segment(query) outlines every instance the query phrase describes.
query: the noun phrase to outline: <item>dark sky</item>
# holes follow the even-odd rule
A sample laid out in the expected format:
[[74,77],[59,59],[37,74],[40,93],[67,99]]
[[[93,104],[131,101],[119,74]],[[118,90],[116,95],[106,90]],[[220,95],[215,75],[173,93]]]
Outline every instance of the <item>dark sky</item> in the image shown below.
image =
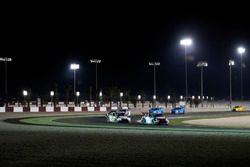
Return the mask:
[[[153,68],[148,66],[148,61],[160,61],[161,65],[157,70],[157,94],[162,95],[172,94],[183,95],[185,86],[184,79],[184,50],[179,44],[179,40],[186,36],[192,37],[194,44],[189,53],[191,58],[188,64],[189,95],[200,95],[200,72],[196,65],[199,60],[207,60],[208,66],[204,72],[204,94],[221,98],[229,97],[229,77],[228,62],[230,58],[236,60],[236,65],[233,69],[233,93],[235,98],[240,98],[240,74],[239,57],[236,52],[236,46],[243,45],[249,49],[250,32],[249,13],[246,4],[242,3],[233,4],[221,3],[212,4],[204,2],[200,3],[190,2],[186,4],[177,1],[173,3],[169,3],[153,5],[149,4],[97,4],[76,4],[68,6],[64,4],[35,6],[34,8],[13,8],[2,16],[2,24],[0,53],[2,57],[7,56],[13,58],[13,62],[8,64],[8,88],[10,96],[14,97],[20,95],[22,88],[31,88],[33,96],[44,94],[53,89],[56,82],[59,87],[59,92],[63,93],[65,86],[73,84],[73,72],[68,69],[71,62],[77,62],[82,67],[77,71],[78,89],[82,92],[87,92],[90,86],[95,86],[95,66],[89,62],[90,57],[101,59],[102,63],[99,67],[99,81],[100,88],[117,87],[122,90],[131,89],[132,94],[137,94],[141,91],[145,91],[150,97],[153,93]],[[249,56],[247,52],[243,59],[247,66],[244,70],[244,93],[246,97],[250,95],[249,82]],[[0,68],[1,84],[0,95],[3,96],[4,86],[4,65],[2,61]]]

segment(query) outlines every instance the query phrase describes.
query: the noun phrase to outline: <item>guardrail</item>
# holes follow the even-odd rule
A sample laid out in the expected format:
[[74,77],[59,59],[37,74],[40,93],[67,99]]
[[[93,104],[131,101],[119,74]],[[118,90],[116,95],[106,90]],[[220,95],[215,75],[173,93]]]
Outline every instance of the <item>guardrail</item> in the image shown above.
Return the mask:
[[[96,107],[76,106],[45,106],[41,107],[35,106],[10,106],[6,106],[4,107],[0,107],[0,113],[7,112],[14,112],[18,113],[25,112],[71,112],[106,112],[111,110],[112,109],[117,109],[117,107],[116,106],[110,107]],[[207,106],[201,107],[202,106],[195,107],[186,106],[186,112],[204,112],[223,111],[231,111],[230,106],[224,103],[218,103],[216,104],[212,106]],[[146,112],[151,108],[148,106],[143,106],[145,107],[138,106],[136,107],[132,107],[130,108],[132,112]],[[173,106],[169,105],[167,107],[165,106],[160,106],[158,107],[163,107],[166,111],[169,114]],[[242,105],[246,110],[250,111],[249,101],[248,103],[243,103],[243,105]],[[236,103],[235,103],[234,105],[241,105]]]
[[105,112],[110,110],[110,107],[54,107],[50,106],[52,107],[0,107],[0,112],[14,112],[18,113],[23,112]]

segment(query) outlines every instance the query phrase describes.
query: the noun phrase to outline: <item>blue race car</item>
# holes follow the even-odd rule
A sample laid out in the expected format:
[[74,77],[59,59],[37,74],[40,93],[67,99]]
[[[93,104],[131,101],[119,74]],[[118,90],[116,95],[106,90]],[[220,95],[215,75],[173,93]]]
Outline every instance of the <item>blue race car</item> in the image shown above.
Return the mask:
[[165,117],[163,108],[151,108],[148,113],[149,114],[146,114],[139,120],[137,122],[145,125],[146,124],[156,125],[156,124],[160,125],[165,124],[163,125],[167,125],[169,124],[169,120]]
[[176,107],[171,110],[171,114],[184,114],[185,112],[185,108],[181,106],[180,107]]
[[149,110],[149,115],[152,115],[154,117],[161,116],[165,113],[164,112],[163,108],[152,108],[150,109]]

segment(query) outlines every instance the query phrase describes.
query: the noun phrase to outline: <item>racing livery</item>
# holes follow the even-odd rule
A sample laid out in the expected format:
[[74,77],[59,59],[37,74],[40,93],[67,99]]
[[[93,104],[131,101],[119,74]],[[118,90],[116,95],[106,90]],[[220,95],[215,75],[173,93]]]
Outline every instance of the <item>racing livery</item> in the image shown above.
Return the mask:
[[154,125],[158,124],[159,125],[163,125],[161,124],[167,125],[169,124],[169,120],[165,117],[163,108],[151,108],[148,113],[143,116],[142,117],[141,119],[137,121],[138,123],[145,124],[149,124]]
[[185,108],[181,106],[180,107],[176,107],[171,110],[171,114],[184,114],[185,112]]
[[130,123],[131,121],[131,113],[129,109],[120,109],[116,110],[112,110],[108,113],[106,115],[107,122],[116,123]]
[[232,111],[240,112],[244,112],[245,111],[244,107],[240,106],[237,106],[233,107]]

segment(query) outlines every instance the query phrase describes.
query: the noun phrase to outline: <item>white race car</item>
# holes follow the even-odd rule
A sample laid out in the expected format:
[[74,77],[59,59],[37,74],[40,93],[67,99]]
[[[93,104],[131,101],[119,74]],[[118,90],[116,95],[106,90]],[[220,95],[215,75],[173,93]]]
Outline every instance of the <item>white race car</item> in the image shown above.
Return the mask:
[[107,122],[116,123],[130,123],[131,121],[131,111],[128,109],[123,109],[119,110],[112,110],[108,113],[106,115]]

